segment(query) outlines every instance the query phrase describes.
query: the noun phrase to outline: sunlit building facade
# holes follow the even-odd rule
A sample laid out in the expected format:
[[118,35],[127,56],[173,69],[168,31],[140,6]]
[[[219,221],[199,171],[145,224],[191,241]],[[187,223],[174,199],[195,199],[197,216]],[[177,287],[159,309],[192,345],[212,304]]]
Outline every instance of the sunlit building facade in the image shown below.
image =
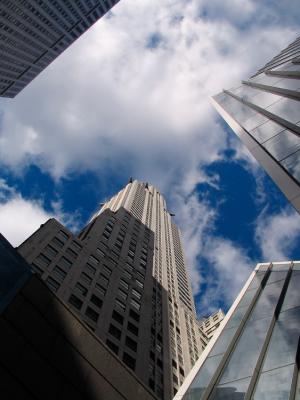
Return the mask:
[[223,320],[225,315],[223,311],[220,309],[207,317],[202,319],[200,322],[201,329],[209,339],[211,339],[217,329],[220,325],[221,321]]
[[43,70],[91,26],[114,6],[120,0],[42,0],[38,1],[24,0],[20,1],[10,0],[1,0],[0,5],[0,97],[14,97]]
[[212,99],[214,105],[216,109],[246,146],[251,153],[266,171],[298,212],[300,212],[300,101],[300,38],[298,38],[279,54],[270,61],[253,76],[247,80],[243,80],[240,86],[228,90],[224,90]]
[[179,231],[161,193],[150,184],[131,180],[117,195],[103,205],[79,234],[75,235],[54,219],[50,220],[24,242],[18,249],[21,254],[54,292],[76,312],[85,323],[160,399],[170,400],[175,394],[207,344],[208,340],[196,318],[194,303]]
[[299,357],[300,317],[300,262],[284,262],[258,264],[221,324],[220,329],[212,339],[173,400],[241,400],[245,399],[262,400],[300,400]]

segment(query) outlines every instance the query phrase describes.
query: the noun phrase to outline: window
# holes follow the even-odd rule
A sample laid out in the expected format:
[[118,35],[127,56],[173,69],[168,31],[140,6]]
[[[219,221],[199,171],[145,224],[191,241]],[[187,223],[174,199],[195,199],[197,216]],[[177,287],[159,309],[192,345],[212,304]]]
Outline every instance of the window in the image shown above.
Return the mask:
[[123,354],[123,362],[130,368],[134,370],[135,369],[135,365],[136,361],[135,359],[125,352]]
[[49,245],[48,244],[44,250],[44,252],[48,257],[53,258],[58,254],[58,251],[53,248],[53,247]]
[[126,305],[121,301],[117,299],[115,301],[115,305],[124,311],[125,311],[126,307]]
[[140,300],[142,296],[141,293],[140,294],[137,290],[133,289],[132,290],[132,295],[133,295],[138,299]]
[[40,275],[42,275],[44,272],[41,268],[36,265],[37,264],[32,263],[31,265],[33,268],[34,272],[35,272]]
[[74,290],[79,293],[83,296],[86,296],[87,292],[88,294],[88,289],[84,287],[81,283],[77,282],[75,285]]
[[91,275],[95,275],[96,272],[96,268],[95,268],[91,265],[90,264],[86,264],[85,269],[85,271]]
[[36,259],[35,261],[38,262],[38,263],[40,266],[45,268],[48,267],[51,262],[51,260],[49,258],[42,254],[40,254]]
[[114,325],[110,324],[109,329],[109,333],[114,337],[119,340],[121,337],[121,330],[120,330],[116,327]]
[[130,303],[135,309],[139,311],[140,309],[140,304],[136,301],[133,299],[132,300],[131,298]]
[[101,257],[104,257],[105,255],[105,254],[101,249],[97,248],[96,251],[97,255]]
[[133,324],[130,322],[129,321],[127,327],[130,332],[137,336],[138,336],[138,327],[137,327]]
[[64,231],[60,230],[57,235],[61,240],[66,241],[69,239],[69,235],[67,235]]
[[91,308],[89,307],[87,307],[85,314],[87,316],[92,320],[95,322],[97,322],[98,318],[99,318],[99,314]]
[[77,257],[77,253],[72,250],[71,248],[67,248],[66,251],[66,252],[71,258],[75,259]]
[[52,291],[57,292],[58,288],[59,290],[60,284],[52,278],[50,277],[49,276],[46,280],[46,282],[49,287]]
[[132,276],[128,271],[124,270],[123,269],[123,274],[126,278],[131,279],[132,277]]
[[144,288],[144,284],[137,279],[135,281],[137,285],[138,286],[143,289]]
[[136,352],[137,350],[137,344],[134,340],[127,336],[126,337],[125,343],[127,347]]
[[116,311],[114,310],[112,314],[112,318],[116,321],[121,324],[123,324],[124,318],[123,316]]
[[103,303],[103,302],[100,298],[93,294],[90,299],[90,302],[97,306],[99,308],[101,308]]
[[95,266],[97,266],[99,264],[99,260],[95,257],[91,255],[89,257],[89,261],[88,259],[89,263],[90,263]]
[[121,279],[120,280],[120,287],[121,285],[124,289],[128,290],[129,289],[129,285],[128,284],[125,280]]
[[59,262],[59,265],[64,267],[68,270],[70,270],[70,269],[72,265],[71,260],[70,262],[67,258],[63,257],[62,257]]
[[70,304],[74,306],[76,309],[80,310],[82,306],[83,303],[79,298],[72,294],[69,299],[70,300],[68,300]]
[[102,271],[104,273],[106,274],[104,275],[110,276],[112,272],[112,271],[108,266],[104,265],[103,264]]
[[82,247],[80,244],[74,241],[73,240],[72,245],[78,252],[81,251]]
[[119,350],[118,346],[111,341],[112,340],[107,339],[106,342],[107,346],[116,354],[118,354],[118,350]]
[[118,291],[118,295],[122,300],[126,301],[127,298],[127,294],[123,291],[120,289]]
[[95,286],[95,290],[102,294],[104,297],[106,293],[106,289],[98,283],[96,283]]
[[100,274],[98,281],[102,286],[107,287],[109,282],[108,277],[107,279],[104,275]]
[[92,278],[87,275],[86,273],[82,272],[80,276],[80,277],[87,285],[91,285],[92,281]]
[[135,321],[139,322],[140,318],[139,314],[138,314],[134,311],[130,309],[129,314],[129,316],[135,320]]
[[57,266],[56,265],[52,271],[52,273],[53,277],[54,277],[60,282],[62,282],[65,278],[67,274],[67,273]]

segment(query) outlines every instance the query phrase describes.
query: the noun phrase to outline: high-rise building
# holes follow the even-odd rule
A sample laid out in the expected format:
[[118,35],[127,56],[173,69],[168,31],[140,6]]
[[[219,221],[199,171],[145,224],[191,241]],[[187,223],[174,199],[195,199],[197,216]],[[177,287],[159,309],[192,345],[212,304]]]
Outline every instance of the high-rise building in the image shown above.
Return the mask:
[[300,323],[300,262],[287,262],[258,264],[222,322],[219,330],[213,337],[173,400],[241,400],[245,399],[262,400],[298,400],[300,395],[299,355]]
[[247,147],[250,152],[266,171],[298,212],[300,212],[300,101],[300,38],[298,38],[248,80],[243,80],[240,86],[232,89],[226,90],[213,97],[212,101],[216,109]]
[[207,338],[196,319],[194,304],[179,231],[160,192],[149,184],[131,180],[123,190],[102,206],[82,231],[76,236],[52,218],[30,237],[19,247],[19,251],[34,269],[57,295],[74,309],[80,317],[136,374],[145,383],[162,399],[171,399],[207,344]]
[[120,0],[18,0],[1,0],[0,7],[0,97],[14,97],[59,55],[101,17],[113,7]]
[[25,400],[65,399],[88,400],[156,400],[157,398],[117,356],[97,337],[90,330],[70,308],[67,304],[59,299],[39,277],[19,254],[0,233],[0,373],[1,397],[6,400],[20,399]]
[[204,318],[200,321],[201,330],[205,333],[209,340],[210,339],[211,339],[217,329],[220,325],[221,321],[223,320],[225,315],[223,311],[220,309],[215,312],[209,316]]

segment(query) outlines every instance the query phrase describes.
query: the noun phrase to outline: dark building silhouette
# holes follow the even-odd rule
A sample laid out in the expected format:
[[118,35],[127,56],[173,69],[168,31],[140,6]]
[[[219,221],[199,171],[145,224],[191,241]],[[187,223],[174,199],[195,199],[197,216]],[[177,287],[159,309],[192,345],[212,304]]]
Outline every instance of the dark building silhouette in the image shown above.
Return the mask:
[[69,399],[88,400],[101,400],[105,399],[114,400],[155,400],[155,396],[150,391],[136,376],[72,311],[66,304],[57,297],[30,267],[15,249],[0,234],[0,378],[1,398],[8,400],[20,399],[25,400]]
[[91,26],[114,6],[120,0],[1,0],[0,5],[0,97],[14,97],[43,70]]

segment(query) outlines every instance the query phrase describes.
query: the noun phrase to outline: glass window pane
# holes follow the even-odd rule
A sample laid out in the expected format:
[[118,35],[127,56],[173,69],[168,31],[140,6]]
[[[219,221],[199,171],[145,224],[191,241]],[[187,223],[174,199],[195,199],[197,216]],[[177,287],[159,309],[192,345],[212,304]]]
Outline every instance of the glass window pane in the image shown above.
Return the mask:
[[277,135],[272,138],[264,143],[264,147],[275,159],[279,161],[295,152],[300,149],[300,137],[288,130],[284,130]]
[[269,120],[269,121],[257,127],[249,132],[259,143],[261,143],[269,139],[283,130],[284,130],[284,127],[278,124],[271,120]]
[[286,79],[281,79],[278,83],[277,81],[275,87],[282,88],[292,90],[299,90],[300,88],[300,80],[298,79],[292,79],[284,78]]
[[261,283],[265,275],[265,271],[260,271],[256,273],[255,276],[251,282],[247,289],[247,292],[252,289],[257,288]]
[[272,318],[266,318],[255,321],[249,321],[246,326],[234,350],[229,362],[225,368],[220,381],[220,384],[251,376],[255,367],[258,358],[265,339],[266,334]]
[[251,103],[263,108],[265,108],[277,102],[281,99],[281,96],[270,93],[263,91],[261,91],[260,92],[258,88],[259,94],[253,97],[248,99],[246,97],[245,99],[251,102]]
[[260,377],[252,399],[255,400],[285,400],[289,399],[289,397],[291,386],[294,367],[294,363],[292,365],[262,373]]
[[300,275],[298,272],[294,271],[293,270],[290,280],[286,295],[283,304],[280,311],[284,311],[291,308],[298,306],[300,306]]
[[246,312],[248,308],[248,306],[244,307],[238,307],[234,312],[231,317],[226,326],[226,330],[230,328],[236,327],[236,329],[239,325]]
[[269,276],[266,284],[269,285],[267,284],[273,283],[280,280],[285,279],[287,275],[288,269],[284,269],[286,270],[272,270],[272,271]]
[[300,308],[298,307],[279,314],[279,317],[275,325],[268,348],[265,360],[263,364],[262,370],[265,371],[286,365],[295,362],[297,347],[299,339],[300,315]]
[[217,356],[207,358],[197,374],[194,380],[187,391],[182,400],[200,400],[200,399],[212,377],[216,371],[222,358],[222,354]]
[[258,299],[254,309],[250,317],[250,321],[256,320],[267,317],[272,317],[280,295],[284,282],[284,280],[281,280],[274,283],[267,285],[266,286],[261,293]]
[[223,330],[221,334],[217,340],[212,350],[209,355],[210,356],[216,355],[218,354],[222,354],[227,350],[228,346],[232,339],[237,329],[238,328],[233,328],[229,329]]
[[241,308],[242,308],[249,305],[252,301],[254,297],[257,292],[257,289],[252,289],[254,290],[247,290],[244,295],[241,301],[240,302],[238,307]]
[[300,150],[292,155],[281,161],[281,165],[299,182],[300,182]]
[[210,396],[210,400],[243,400],[244,398],[250,382],[250,378],[246,378],[246,379],[239,380],[232,382],[226,383],[228,384],[219,385],[216,387],[211,397]]
[[279,116],[280,117],[285,119],[292,123],[296,123],[299,122],[300,118],[300,102],[296,100],[285,98],[283,98],[277,102],[266,109],[270,112]]

